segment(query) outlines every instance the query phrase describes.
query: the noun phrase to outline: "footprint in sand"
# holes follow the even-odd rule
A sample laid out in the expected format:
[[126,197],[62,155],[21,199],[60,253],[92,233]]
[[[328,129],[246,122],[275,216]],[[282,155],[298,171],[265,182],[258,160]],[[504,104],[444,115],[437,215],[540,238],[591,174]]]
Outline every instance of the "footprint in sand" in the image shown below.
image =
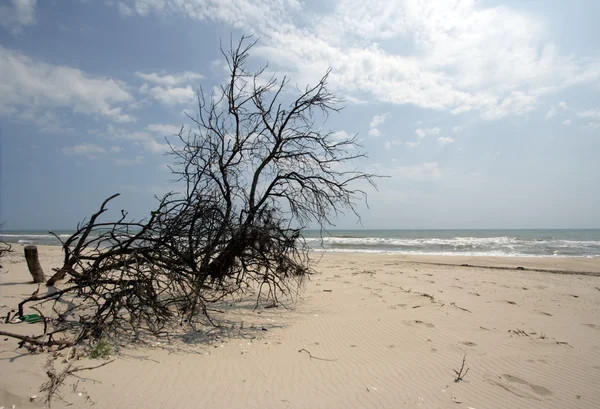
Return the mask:
[[494,386],[498,386],[507,391],[519,397],[528,398],[538,400],[542,400],[542,398],[547,396],[552,395],[552,391],[542,386],[533,384],[527,381],[509,374],[503,374],[498,381],[492,380],[487,381]]
[[539,385],[532,384],[520,378],[513,376],[509,374],[503,374],[501,377],[510,382],[516,383],[528,386],[531,390],[540,395],[545,396],[553,394],[549,389]]
[[582,324],[583,325],[591,328],[598,329],[600,330],[600,326],[593,324],[584,324],[586,323]]
[[477,346],[477,344],[473,342],[467,341],[462,341],[464,342],[460,342],[460,344],[471,347]]
[[405,308],[407,304],[396,304],[394,305],[389,306],[390,310],[391,309]]
[[429,323],[418,320],[414,320],[414,321],[409,322],[409,325],[411,322],[416,324],[423,325],[429,328],[433,328],[436,326],[433,324]]

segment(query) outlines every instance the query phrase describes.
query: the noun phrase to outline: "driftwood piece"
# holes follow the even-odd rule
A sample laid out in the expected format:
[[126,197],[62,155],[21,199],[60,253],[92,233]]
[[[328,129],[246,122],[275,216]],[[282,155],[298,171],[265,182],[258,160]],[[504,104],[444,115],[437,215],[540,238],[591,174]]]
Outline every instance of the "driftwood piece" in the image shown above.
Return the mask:
[[24,252],[30,274],[31,274],[35,283],[41,283],[45,281],[45,276],[38,257],[38,252],[37,247],[32,245],[24,246]]

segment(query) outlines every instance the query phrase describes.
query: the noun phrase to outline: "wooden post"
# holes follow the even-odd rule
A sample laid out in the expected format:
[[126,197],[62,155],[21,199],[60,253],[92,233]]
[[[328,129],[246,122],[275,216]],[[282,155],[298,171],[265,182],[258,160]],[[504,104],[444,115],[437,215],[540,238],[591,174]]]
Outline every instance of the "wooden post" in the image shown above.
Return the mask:
[[42,268],[38,258],[37,246],[29,245],[24,247],[25,256],[29,270],[32,276],[35,283],[40,283],[44,282],[45,276]]

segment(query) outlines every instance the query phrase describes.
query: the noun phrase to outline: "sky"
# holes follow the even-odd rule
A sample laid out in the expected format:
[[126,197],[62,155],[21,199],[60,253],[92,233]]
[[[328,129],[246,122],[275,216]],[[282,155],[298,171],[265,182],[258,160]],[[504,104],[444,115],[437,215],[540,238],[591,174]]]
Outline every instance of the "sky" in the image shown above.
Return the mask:
[[600,228],[600,26],[600,2],[594,0],[561,1],[557,0],[303,0],[0,0],[0,217],[6,229],[70,229],[98,208],[103,199],[117,192],[122,194],[111,206],[116,212],[126,208],[133,217],[144,217],[156,204],[155,196],[178,188],[168,169],[167,139],[191,122],[184,113],[195,113],[198,86],[208,91],[227,79],[219,44],[249,33],[259,40],[251,55],[251,64],[269,64],[269,70],[288,76],[297,87],[316,83],[330,67],[329,89],[344,100],[345,110],[328,118],[328,131],[357,134],[369,158],[356,164],[361,170],[390,176],[377,181],[378,190],[369,189],[368,207],[360,204],[361,225],[352,214],[339,217],[336,228],[403,229],[514,228]]

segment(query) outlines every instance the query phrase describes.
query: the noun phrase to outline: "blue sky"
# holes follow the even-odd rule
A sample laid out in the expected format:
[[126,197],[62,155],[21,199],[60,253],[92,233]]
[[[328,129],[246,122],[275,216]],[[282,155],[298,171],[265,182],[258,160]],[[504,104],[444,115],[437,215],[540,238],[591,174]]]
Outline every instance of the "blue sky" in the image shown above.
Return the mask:
[[[600,4],[596,0],[568,2],[561,1],[345,0],[338,1],[260,0],[54,0],[0,0],[0,218],[8,229],[68,229],[95,210],[104,198],[116,192],[123,194],[112,207],[142,218],[155,204],[153,195],[177,189],[168,171],[165,138],[189,123],[183,112],[195,111],[195,93],[200,84],[209,91],[227,78],[218,42],[251,33],[261,40],[253,52],[252,65],[268,62],[271,70],[290,76],[299,87],[316,81],[331,66],[330,88],[346,101],[347,108],[326,123],[331,131],[358,134],[370,158],[358,164],[363,170],[392,176],[379,181],[379,191],[369,190],[369,209],[361,206],[363,228],[600,228],[600,51],[598,47]],[[358,228],[355,217],[340,217],[338,228]]]

